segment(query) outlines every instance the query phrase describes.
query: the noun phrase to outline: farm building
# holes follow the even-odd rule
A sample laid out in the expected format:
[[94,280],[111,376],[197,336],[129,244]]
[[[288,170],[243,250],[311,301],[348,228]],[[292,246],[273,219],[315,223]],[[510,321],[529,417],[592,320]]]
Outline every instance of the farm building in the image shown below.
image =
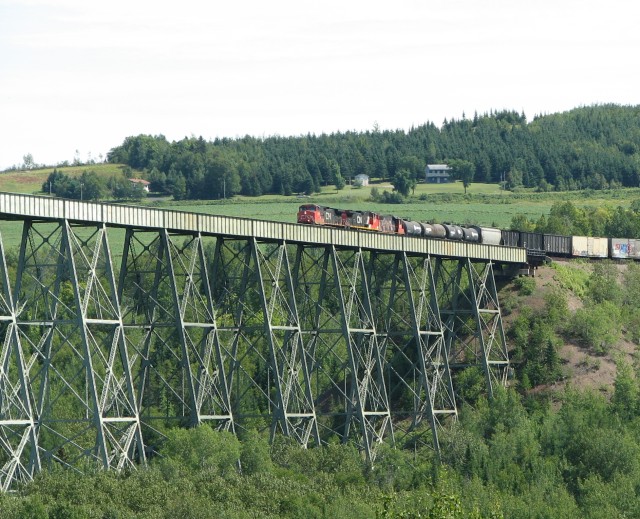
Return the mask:
[[429,164],[426,168],[425,174],[425,179],[427,183],[446,183],[450,182],[450,168],[445,164]]

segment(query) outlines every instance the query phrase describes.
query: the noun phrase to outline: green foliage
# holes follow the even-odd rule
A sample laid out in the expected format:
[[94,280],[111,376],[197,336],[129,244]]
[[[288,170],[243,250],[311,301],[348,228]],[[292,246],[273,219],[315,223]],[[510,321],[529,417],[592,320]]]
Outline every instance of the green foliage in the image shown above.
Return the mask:
[[562,330],[569,316],[568,301],[566,293],[558,288],[553,288],[545,294],[544,298],[545,302],[545,320],[557,330],[555,331]]
[[545,307],[539,312],[535,313],[528,309],[524,309],[513,322],[508,331],[508,336],[512,339],[513,347],[512,359],[514,359],[517,378],[520,382],[520,387],[525,390],[537,385],[554,382],[562,376],[559,352],[562,342],[558,335],[564,330],[569,313],[566,296],[559,290],[552,290],[545,295]]
[[393,178],[392,183],[396,192],[403,196],[408,196],[411,190],[415,189],[416,181],[415,177],[409,170],[405,169],[399,169]]
[[463,185],[465,194],[467,193],[467,189],[473,180],[475,172],[475,167],[473,163],[467,160],[454,159],[448,161],[448,164],[451,169],[451,177],[461,181]]
[[261,473],[267,473],[271,471],[273,467],[270,455],[270,448],[267,439],[252,429],[244,436],[241,447],[240,461],[243,474],[250,475]]
[[[169,470],[175,469],[188,471],[203,470],[213,470],[221,476],[231,473],[235,473],[238,469],[238,462],[241,458],[241,448],[240,443],[234,435],[228,432],[217,432],[207,425],[202,425],[192,429],[175,428],[170,431],[163,452],[167,459],[163,462],[163,466]],[[256,447],[260,448],[259,442]]]
[[94,171],[84,171],[79,177],[73,177],[54,169],[42,186],[42,191],[64,198],[88,200],[98,200],[107,197],[124,200],[140,200],[146,195],[142,185],[132,183],[123,173],[107,178],[101,177]]
[[[354,445],[331,442],[323,448],[304,449],[279,435],[269,451],[264,435],[246,431],[241,442],[228,433],[214,431],[207,425],[187,430],[171,430],[160,457],[151,460],[149,468],[123,473],[90,471],[83,475],[67,470],[43,472],[13,495],[0,494],[0,516],[9,519],[26,517],[211,518],[322,518],[507,518],[639,517],[640,503],[637,487],[640,476],[640,449],[637,432],[638,389],[631,367],[621,364],[612,402],[595,393],[564,392],[559,408],[543,404],[525,407],[520,396],[513,389],[496,391],[493,399],[477,398],[472,406],[462,406],[458,423],[442,430],[440,439],[445,466],[439,468],[437,480],[432,479],[435,458],[429,446],[404,450],[381,445],[373,468],[368,467]],[[242,459],[242,472],[237,470],[237,460]]]
[[484,373],[480,367],[469,367],[459,372],[456,376],[455,382],[456,392],[456,396],[463,402],[472,404],[478,401],[486,392],[486,382]]
[[613,406],[613,410],[622,418],[626,420],[630,420],[637,416],[640,411],[640,403],[639,399],[640,391],[636,377],[630,365],[622,360],[617,361],[617,369],[613,395],[611,401]]
[[521,295],[530,295],[534,293],[536,286],[536,281],[534,277],[530,277],[522,276],[524,277],[519,277],[515,279],[514,284],[517,289]]
[[623,297],[623,292],[621,287],[618,283],[618,275],[615,264],[607,262],[598,262],[593,265],[593,270],[588,280],[587,293],[587,297],[595,303],[601,303],[607,301],[614,303],[618,306],[621,302]]
[[595,353],[602,354],[606,353],[619,339],[622,326],[621,311],[619,307],[614,303],[610,301],[604,301],[598,304],[590,303],[583,308],[577,310],[571,319],[568,328],[569,333],[580,341],[583,345],[592,349]]
[[535,230],[535,224],[528,219],[528,217],[520,213],[513,216],[509,228],[512,230],[516,230],[520,231],[531,232]]
[[589,275],[584,269],[566,264],[552,263],[551,266],[556,272],[554,277],[559,284],[560,288],[571,291],[576,295],[581,297],[586,294],[588,285]]

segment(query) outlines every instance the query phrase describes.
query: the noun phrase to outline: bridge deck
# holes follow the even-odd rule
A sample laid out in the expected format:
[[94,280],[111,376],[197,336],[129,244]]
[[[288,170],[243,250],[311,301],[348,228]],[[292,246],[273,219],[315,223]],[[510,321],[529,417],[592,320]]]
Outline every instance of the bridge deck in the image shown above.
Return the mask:
[[385,251],[402,251],[410,253],[456,258],[466,257],[479,260],[489,260],[499,263],[527,263],[526,250],[521,248],[391,235],[315,226],[195,213],[116,204],[85,202],[40,196],[6,193],[0,193],[0,219],[66,220],[84,223],[104,223],[109,226],[157,229],[165,228],[171,231],[235,237],[254,237],[262,241],[280,241],[321,245],[330,244],[340,247]]

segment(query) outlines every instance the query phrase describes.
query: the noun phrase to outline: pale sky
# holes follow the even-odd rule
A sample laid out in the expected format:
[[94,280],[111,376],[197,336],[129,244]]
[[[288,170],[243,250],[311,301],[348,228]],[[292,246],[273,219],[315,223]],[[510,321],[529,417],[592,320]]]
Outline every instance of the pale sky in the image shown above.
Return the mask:
[[0,170],[20,164],[29,152],[37,164],[54,164],[68,159],[98,159],[129,136],[141,134],[164,135],[170,141],[189,137],[292,136],[350,131],[409,129],[431,121],[440,127],[443,120],[503,109],[524,111],[527,118],[593,104],[610,103],[640,106],[640,4],[635,0],[365,0],[268,0],[171,0],[0,0]]

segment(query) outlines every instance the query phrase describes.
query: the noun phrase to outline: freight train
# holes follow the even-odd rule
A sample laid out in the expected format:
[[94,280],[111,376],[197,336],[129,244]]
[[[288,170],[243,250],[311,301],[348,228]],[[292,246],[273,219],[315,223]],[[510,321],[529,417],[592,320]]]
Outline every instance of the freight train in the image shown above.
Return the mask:
[[629,259],[640,260],[640,239],[569,236],[499,229],[472,225],[463,226],[451,224],[424,223],[368,211],[360,211],[336,209],[313,204],[306,204],[299,207],[297,218],[298,223],[329,226],[401,235],[509,246],[525,248],[531,261],[540,261],[547,257],[570,257]]

